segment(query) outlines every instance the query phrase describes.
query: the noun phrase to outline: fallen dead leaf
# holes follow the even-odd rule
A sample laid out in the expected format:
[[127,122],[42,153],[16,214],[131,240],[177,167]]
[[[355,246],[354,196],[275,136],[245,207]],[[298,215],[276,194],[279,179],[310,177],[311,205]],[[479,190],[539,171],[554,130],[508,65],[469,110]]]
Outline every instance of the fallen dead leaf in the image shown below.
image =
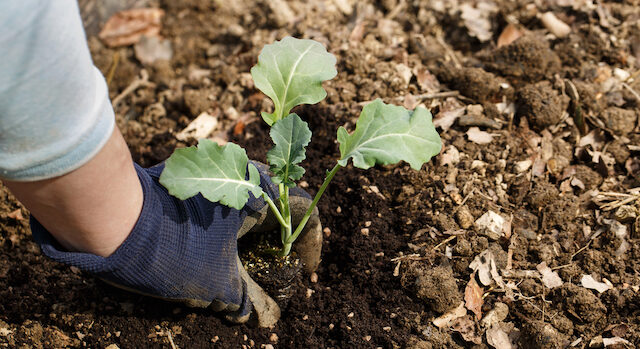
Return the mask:
[[509,311],[509,307],[505,303],[499,302],[494,303],[494,308],[487,312],[484,317],[481,321],[481,327],[486,329],[492,327],[496,324],[506,319],[508,315]]
[[477,274],[482,285],[487,286],[491,285],[492,279],[491,266],[491,262],[494,258],[492,252],[487,249],[479,255],[475,257],[473,261],[470,263],[469,268],[473,270]]
[[137,8],[118,12],[109,18],[98,35],[108,46],[113,47],[124,46],[137,43],[143,35],[149,37],[158,36],[162,26],[161,21],[164,14],[164,10],[157,8]]
[[488,41],[492,38],[491,23],[490,16],[497,11],[497,7],[493,2],[483,1],[479,1],[475,7],[467,3],[460,6],[461,14],[465,27],[469,30],[469,35],[475,37],[482,42]]
[[487,144],[491,142],[493,138],[493,134],[483,131],[482,131],[477,127],[471,127],[466,133],[469,140],[475,143],[480,144]]
[[493,347],[497,349],[509,349],[513,348],[511,342],[507,333],[502,330],[499,326],[494,326],[486,331],[486,335],[487,343]]
[[598,291],[600,293],[602,293],[612,288],[611,287],[611,286],[603,282],[599,282],[594,279],[591,275],[583,275],[581,279],[581,284],[584,288],[591,289]]
[[465,114],[466,107],[461,107],[452,110],[439,112],[433,122],[435,127],[440,127],[443,132],[447,131],[455,122],[458,118]]
[[142,36],[139,41],[134,46],[134,52],[137,59],[144,64],[151,64],[158,60],[165,60],[169,61],[172,57],[173,53],[171,42],[167,39],[161,39],[157,36],[148,37],[146,36]]
[[467,313],[464,302],[461,302],[458,307],[449,311],[440,317],[436,318],[432,321],[435,326],[441,329],[448,328],[452,325],[454,320],[461,317],[466,315]]
[[499,214],[489,210],[476,220],[474,224],[479,233],[486,236],[491,240],[495,241],[498,240],[505,235],[505,219]]
[[198,139],[205,138],[209,136],[213,132],[214,132],[218,124],[218,118],[205,112],[203,112],[195,119],[184,129],[177,134],[176,133],[176,138],[182,141],[186,141],[192,138],[197,140]]
[[475,322],[470,315],[468,315],[455,319],[451,327],[452,330],[458,332],[462,337],[465,341],[470,342],[477,344],[481,344],[482,340],[481,336],[477,334],[476,329]]
[[497,41],[497,47],[499,48],[508,45],[522,36],[523,32],[519,30],[515,25],[510,23],[504,28]]
[[633,345],[628,340],[618,337],[614,337],[610,338],[604,338],[602,339],[604,347],[606,347],[618,344],[629,345]]
[[547,266],[546,262],[543,262],[536,266],[536,268],[541,274],[543,283],[546,287],[551,289],[557,287],[562,286],[563,282],[557,273]]
[[420,67],[418,68],[414,68],[413,72],[416,77],[417,82],[421,89],[426,92],[436,92],[440,90],[440,84],[436,77],[428,70],[424,67]]
[[476,316],[476,320],[480,320],[482,317],[482,313],[483,297],[482,299],[483,292],[482,288],[479,286],[475,280],[475,272],[471,277],[465,289],[465,304],[466,308],[473,312]]

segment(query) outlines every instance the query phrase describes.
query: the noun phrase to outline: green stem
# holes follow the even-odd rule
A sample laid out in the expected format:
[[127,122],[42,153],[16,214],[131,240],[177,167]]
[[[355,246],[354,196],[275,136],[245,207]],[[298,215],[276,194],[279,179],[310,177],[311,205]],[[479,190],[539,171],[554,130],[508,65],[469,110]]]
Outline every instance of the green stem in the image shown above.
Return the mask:
[[328,173],[324,181],[309,207],[306,212],[304,216],[291,237],[286,241],[285,246],[288,245],[290,246],[298,237],[304,228],[310,217],[319,200],[328,186],[331,181],[337,172],[342,166],[337,163],[332,170]]
[[285,256],[289,254],[291,247],[289,243],[288,247],[285,242],[289,240],[292,234],[292,229],[290,209],[289,198],[289,188],[283,183],[279,183],[279,195],[280,211],[282,214],[283,219],[287,224],[281,224],[281,240],[283,244],[283,248],[281,252],[281,256]]
[[[264,192],[263,193],[263,197],[275,215],[282,227],[286,227],[287,225],[286,221],[285,221],[280,212],[275,204],[268,195]],[[290,223],[289,226],[290,228]]]

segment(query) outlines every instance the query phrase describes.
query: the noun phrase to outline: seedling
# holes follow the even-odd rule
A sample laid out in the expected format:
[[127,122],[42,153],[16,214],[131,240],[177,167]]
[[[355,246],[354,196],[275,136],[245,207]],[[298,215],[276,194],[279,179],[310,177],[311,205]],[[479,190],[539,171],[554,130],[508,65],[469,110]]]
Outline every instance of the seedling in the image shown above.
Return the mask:
[[292,226],[289,204],[289,191],[306,171],[298,164],[305,159],[305,151],[312,134],[307,124],[296,113],[290,113],[291,109],[302,104],[314,104],[327,97],[321,83],[336,76],[336,59],[318,42],[288,37],[264,47],[259,57],[258,64],[250,70],[256,87],[272,99],[274,106],[273,113],[262,112],[262,118],[271,128],[270,133],[274,146],[267,154],[273,181],[279,188],[278,206],[261,188],[258,170],[249,160],[244,149],[231,142],[221,147],[209,139],[201,139],[196,147],[177,149],[166,162],[160,181],[172,195],[184,200],[200,193],[211,202],[217,202],[241,210],[249,198],[249,192],[256,197],[263,197],[281,225],[282,256],[288,255],[294,242],[303,230],[314,208],[339,169],[347,165],[350,158],[356,168],[367,169],[378,164],[394,164],[404,160],[416,171],[441,150],[441,140],[433,125],[431,113],[420,106],[411,112],[402,107],[385,104],[379,99],[367,104],[363,109],[356,123],[355,131],[350,134],[342,126],[336,131],[341,155],[335,166],[327,173],[324,181],[303,218],[296,228]]

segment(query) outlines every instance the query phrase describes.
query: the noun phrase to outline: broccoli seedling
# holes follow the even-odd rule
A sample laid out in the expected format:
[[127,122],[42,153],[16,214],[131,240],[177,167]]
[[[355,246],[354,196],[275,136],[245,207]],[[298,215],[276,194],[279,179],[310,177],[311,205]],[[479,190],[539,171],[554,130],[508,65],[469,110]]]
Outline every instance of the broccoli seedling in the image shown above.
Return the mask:
[[256,87],[272,99],[275,108],[272,113],[262,112],[262,118],[271,127],[270,134],[274,147],[266,153],[273,180],[279,187],[278,205],[261,189],[258,169],[249,161],[244,149],[232,143],[221,146],[208,139],[201,139],[197,146],[176,150],[166,162],[160,181],[172,195],[183,200],[200,193],[209,200],[240,209],[247,203],[250,192],[256,197],[263,197],[281,224],[282,256],[288,255],[294,242],[303,230],[311,214],[330,182],[341,167],[347,166],[350,158],[356,168],[367,169],[378,164],[394,164],[404,160],[416,171],[441,151],[441,140],[433,125],[431,113],[420,106],[412,112],[400,106],[388,105],[377,99],[364,107],[356,123],[355,130],[350,134],[341,126],[337,132],[340,156],[335,166],[327,174],[305,215],[296,228],[292,226],[289,205],[289,191],[306,171],[298,164],[304,160],[306,148],[310,141],[312,133],[307,124],[296,113],[290,113],[291,109],[302,104],[314,104],[327,97],[322,82],[336,76],[336,59],[318,42],[287,37],[280,41],[265,46],[251,72]]

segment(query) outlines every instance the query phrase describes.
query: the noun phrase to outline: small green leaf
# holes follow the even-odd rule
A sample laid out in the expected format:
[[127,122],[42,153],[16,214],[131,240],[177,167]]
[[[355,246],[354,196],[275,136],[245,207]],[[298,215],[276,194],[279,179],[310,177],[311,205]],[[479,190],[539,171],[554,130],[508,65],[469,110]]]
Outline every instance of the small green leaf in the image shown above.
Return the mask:
[[427,110],[420,107],[411,112],[402,107],[385,104],[379,98],[364,107],[359,118],[356,123],[356,129],[351,135],[341,126],[337,135],[340,146],[341,159],[337,162],[342,166],[346,166],[351,157],[355,167],[367,169],[377,164],[393,164],[402,160],[408,162],[412,168],[419,170],[423,164],[439,153],[441,148],[441,140],[433,125],[431,113]]
[[249,191],[257,198],[263,194],[260,185],[260,177],[258,171],[253,164],[249,164],[249,180],[246,179],[246,175],[248,160],[245,150],[233,143],[229,143],[222,147],[207,139],[201,139],[196,147],[178,149],[166,160],[164,169],[160,177],[160,183],[167,188],[170,194],[182,200],[189,198],[199,193],[212,202],[218,202],[236,209],[241,209],[249,199]]
[[326,92],[322,86],[322,81],[331,79],[338,74],[335,67],[336,59],[332,54],[328,53],[322,44],[312,40],[285,37],[280,41],[264,46],[259,56],[257,65],[250,70],[256,87],[272,99],[275,107],[273,113],[262,113],[263,119],[270,125],[288,115],[293,107],[303,104],[315,104],[326,97]]
[[305,171],[303,167],[296,165],[305,159],[305,147],[309,144],[312,134],[306,122],[302,121],[297,114],[293,113],[282,119],[275,122],[270,131],[270,135],[275,145],[267,154],[267,160],[271,166],[271,170],[274,174],[273,181],[278,184],[283,182],[289,186],[292,182],[301,178]]

